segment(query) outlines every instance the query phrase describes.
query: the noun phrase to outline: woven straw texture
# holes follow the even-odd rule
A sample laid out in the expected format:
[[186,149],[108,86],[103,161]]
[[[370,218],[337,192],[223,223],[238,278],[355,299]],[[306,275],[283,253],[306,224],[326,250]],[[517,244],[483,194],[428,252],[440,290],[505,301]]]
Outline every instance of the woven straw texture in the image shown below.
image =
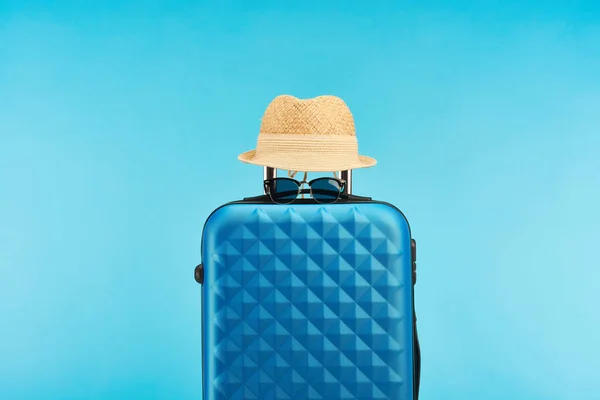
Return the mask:
[[301,100],[289,95],[284,95],[278,97],[269,104],[262,119],[260,133],[269,134],[287,134],[338,135],[355,135],[354,119],[349,109],[342,99],[334,96],[321,96],[311,99]]
[[373,166],[377,162],[372,158],[359,155],[353,116],[343,100],[334,96],[323,96],[302,100],[286,94],[275,98],[268,106],[262,118],[256,149],[240,154],[238,159],[246,163],[294,171],[339,171]]

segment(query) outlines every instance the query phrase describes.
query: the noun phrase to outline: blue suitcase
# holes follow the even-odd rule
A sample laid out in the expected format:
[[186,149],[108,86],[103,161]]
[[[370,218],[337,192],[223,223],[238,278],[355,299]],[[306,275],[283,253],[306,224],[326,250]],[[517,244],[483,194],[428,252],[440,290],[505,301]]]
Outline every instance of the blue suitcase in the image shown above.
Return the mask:
[[[414,308],[414,285],[416,281],[416,244],[405,216],[391,204],[351,195],[349,183],[343,197],[334,204],[320,204],[311,199],[299,199],[288,205],[275,204],[265,195],[228,203],[215,210],[206,221],[202,237],[202,263],[196,267],[195,278],[202,286],[202,383],[204,400],[270,400],[297,399],[418,400],[420,373],[420,353]],[[350,182],[352,171],[343,171],[344,178]],[[274,170],[267,168],[265,173],[272,175]]]

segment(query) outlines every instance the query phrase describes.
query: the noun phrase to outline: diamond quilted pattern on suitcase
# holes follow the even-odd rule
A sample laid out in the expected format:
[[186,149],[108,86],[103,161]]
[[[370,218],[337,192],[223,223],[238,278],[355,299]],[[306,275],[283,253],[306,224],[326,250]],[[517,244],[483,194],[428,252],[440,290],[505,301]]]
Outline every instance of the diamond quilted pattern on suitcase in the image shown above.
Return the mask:
[[204,302],[205,312],[204,328],[205,364],[204,379],[206,400],[293,399],[367,399],[371,400],[408,399],[412,392],[412,354],[410,282],[410,264],[407,258],[408,227],[397,211],[381,204],[321,206],[312,205],[284,206],[260,206],[238,205],[226,206],[210,219],[214,225],[207,229]]

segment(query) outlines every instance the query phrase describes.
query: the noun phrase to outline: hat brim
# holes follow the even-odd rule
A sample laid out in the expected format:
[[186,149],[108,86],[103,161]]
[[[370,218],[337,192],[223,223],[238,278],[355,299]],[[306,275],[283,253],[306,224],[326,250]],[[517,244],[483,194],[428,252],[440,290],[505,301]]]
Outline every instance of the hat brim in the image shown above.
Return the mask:
[[312,157],[300,155],[297,157],[292,157],[288,154],[282,155],[272,154],[262,157],[257,157],[256,150],[250,150],[239,155],[237,159],[245,163],[285,170],[309,172],[325,172],[340,171],[363,168],[367,168],[376,165],[377,161],[373,158],[363,155],[359,155],[349,160],[345,158],[342,160],[333,155],[326,155],[324,154]]

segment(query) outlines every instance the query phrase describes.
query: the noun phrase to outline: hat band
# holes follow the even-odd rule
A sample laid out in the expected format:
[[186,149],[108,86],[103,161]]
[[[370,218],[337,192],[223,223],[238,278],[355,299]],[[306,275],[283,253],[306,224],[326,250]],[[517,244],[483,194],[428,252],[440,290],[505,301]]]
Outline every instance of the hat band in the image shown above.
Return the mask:
[[256,150],[257,156],[265,155],[269,153],[290,153],[288,154],[309,153],[336,154],[342,156],[356,157],[358,153],[358,143],[355,135],[326,135],[304,134],[259,134]]

